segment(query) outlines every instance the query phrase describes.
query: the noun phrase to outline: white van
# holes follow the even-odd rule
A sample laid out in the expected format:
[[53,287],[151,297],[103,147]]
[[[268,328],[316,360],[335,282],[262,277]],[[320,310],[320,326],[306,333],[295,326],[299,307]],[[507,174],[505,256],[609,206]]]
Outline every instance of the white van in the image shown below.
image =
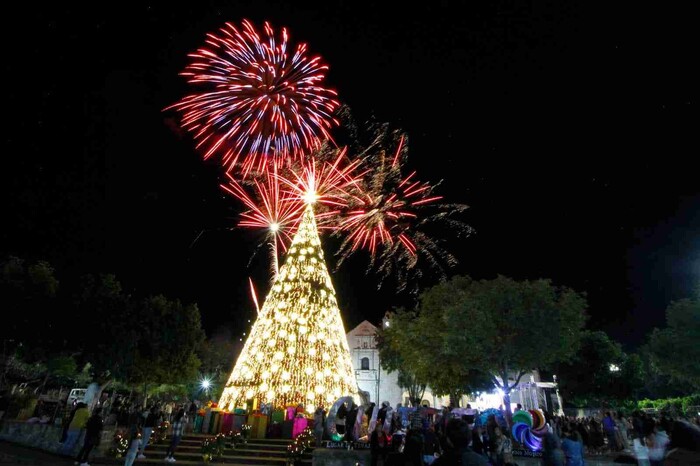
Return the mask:
[[66,404],[67,408],[72,408],[76,403],[84,401],[87,389],[83,388],[81,389],[77,388],[71,390],[68,396]]

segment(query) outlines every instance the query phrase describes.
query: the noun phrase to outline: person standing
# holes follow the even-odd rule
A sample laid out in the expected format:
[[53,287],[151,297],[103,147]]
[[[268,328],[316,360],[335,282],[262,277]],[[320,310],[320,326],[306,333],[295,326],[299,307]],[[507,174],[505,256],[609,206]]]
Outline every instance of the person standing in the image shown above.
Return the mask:
[[176,449],[179,444],[185,428],[187,421],[184,409],[180,409],[176,414],[172,424],[172,435],[171,442],[166,452],[165,461],[170,462],[175,462],[174,454]]
[[147,415],[145,420],[144,420],[142,432],[141,444],[139,452],[138,459],[145,459],[146,457],[144,453],[146,446],[147,446],[153,431],[158,422],[155,406],[152,406]]
[[130,439],[130,443],[127,451],[125,457],[125,466],[132,466],[136,458],[141,445],[142,441],[138,432],[133,432]]
[[370,440],[371,466],[377,466],[379,458],[380,459],[384,465],[389,449],[389,443],[388,438],[381,424],[377,423],[374,430],[371,435]]
[[500,427],[495,427],[495,434],[496,438],[495,443],[495,452],[496,464],[499,466],[504,466],[513,463],[512,446],[512,442],[508,437],[504,435]]
[[670,440],[665,430],[665,422],[653,424],[652,431],[647,438],[647,443],[649,447],[648,453],[650,464],[652,466],[663,466],[667,448],[670,442]]
[[373,432],[376,424],[377,422],[377,415],[378,417],[379,407],[374,403],[370,403],[367,413],[369,420],[368,432]]
[[144,419],[141,413],[137,407],[131,407],[131,410],[129,414],[127,423],[129,431],[129,440],[140,431]]
[[488,456],[487,453],[488,442],[483,433],[482,426],[476,426],[472,431],[472,450],[478,454],[485,456]]
[[76,412],[80,408],[77,404],[73,406],[67,418],[64,418],[62,425],[62,434],[60,438],[59,443],[64,444],[67,438],[67,433],[70,425]]
[[371,433],[368,429],[369,423],[367,416],[364,412],[365,406],[359,406],[353,431],[354,438],[359,439],[366,436],[368,439]]
[[326,415],[325,411],[323,406],[321,404],[316,410],[314,414],[314,432],[316,443],[316,447],[320,447],[322,444]]
[[623,450],[627,450],[629,447],[629,434],[628,432],[631,428],[629,421],[622,411],[618,411],[618,426],[617,424],[619,434],[618,441]]
[[350,407],[347,413],[346,418],[345,441],[353,441],[357,439],[354,436],[354,429],[358,414],[359,408],[354,402],[350,401]]
[[192,400],[190,405],[189,406],[187,419],[188,417],[188,429],[189,433],[194,431],[194,427],[195,419],[197,415],[198,409],[197,405],[194,400]]
[[423,423],[422,419],[421,412],[422,407],[416,407],[409,415],[409,423],[410,429],[421,431],[423,427]]
[[403,452],[405,461],[404,464],[408,466],[425,466],[424,457],[425,453],[424,446],[424,438],[421,430],[411,428],[407,433],[404,443],[404,448]]
[[496,462],[496,430],[499,426],[494,414],[489,414],[487,417],[486,430],[488,441],[487,447],[491,461],[494,463]]
[[389,435],[392,433],[393,422],[394,414],[393,409],[389,404],[387,407],[386,413],[385,420],[383,424],[383,428],[386,434]]
[[173,421],[172,417],[173,407],[173,403],[169,401],[165,403],[163,410],[164,420],[168,422],[172,422]]
[[83,428],[86,426],[90,414],[85,403],[81,402],[76,405],[76,409],[68,426],[65,440],[63,444],[62,452],[63,454],[72,456],[74,453],[75,447],[78,441]]
[[472,435],[469,429],[467,422],[462,419],[449,419],[445,429],[446,437],[445,453],[435,460],[431,466],[450,466],[454,465],[469,466],[485,466],[489,464],[485,457],[474,452],[469,446]]
[[466,416],[465,420],[467,423],[470,429],[473,429],[475,422],[477,414],[477,410],[473,409],[471,406],[471,404],[467,404],[465,412],[464,416],[465,415]]
[[89,466],[88,461],[89,455],[93,448],[99,444],[100,439],[103,428],[103,420],[98,409],[96,408],[86,424],[86,432],[83,446],[76,459],[80,466]]
[[604,418],[602,422],[605,433],[608,440],[608,447],[611,452],[619,451],[618,450],[616,431],[616,423],[612,417],[610,412],[606,412]]
[[442,450],[440,442],[438,437],[433,426],[432,425],[423,431],[424,441],[424,461],[427,465],[431,464],[434,460],[442,454]]
[[560,440],[554,433],[548,433],[543,436],[542,445],[543,445],[542,464],[544,466],[565,466],[565,456],[560,446]]
[[561,448],[564,453],[566,460],[566,466],[584,466],[583,453],[583,443],[577,430],[566,424],[564,428],[564,437],[561,443]]

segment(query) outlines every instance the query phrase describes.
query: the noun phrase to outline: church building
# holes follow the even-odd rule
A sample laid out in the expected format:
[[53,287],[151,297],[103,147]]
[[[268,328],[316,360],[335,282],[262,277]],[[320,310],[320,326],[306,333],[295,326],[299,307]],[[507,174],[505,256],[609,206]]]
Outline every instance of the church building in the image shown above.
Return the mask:
[[[348,345],[350,349],[352,363],[360,390],[368,396],[369,400],[378,404],[387,401],[395,408],[399,402],[403,406],[410,406],[408,393],[398,385],[398,371],[389,373],[381,365],[375,338],[377,327],[366,320],[347,333]],[[426,387],[421,404],[432,407],[448,406],[450,397],[437,397],[432,394],[430,387]],[[389,321],[384,319],[382,325],[389,325]],[[460,404],[465,405],[466,399]]]
[[[382,367],[375,338],[378,327],[365,320],[346,334],[351,356],[351,360],[359,388],[367,396],[370,401],[379,404],[387,400],[395,408],[399,402],[403,406],[410,406],[408,393],[398,385],[398,371],[390,373]],[[561,400],[558,393],[556,382],[545,382],[540,380],[538,370],[523,376],[519,384],[511,393],[512,410],[518,402],[526,409],[544,409],[561,414]],[[465,396],[458,402],[462,408],[469,402],[472,407],[480,410],[497,407],[502,403],[502,395],[495,391],[491,393],[479,393],[475,396],[469,397]],[[439,408],[449,406],[449,397],[435,396],[428,385],[425,391],[421,405]],[[386,316],[381,323],[385,326],[391,325]]]

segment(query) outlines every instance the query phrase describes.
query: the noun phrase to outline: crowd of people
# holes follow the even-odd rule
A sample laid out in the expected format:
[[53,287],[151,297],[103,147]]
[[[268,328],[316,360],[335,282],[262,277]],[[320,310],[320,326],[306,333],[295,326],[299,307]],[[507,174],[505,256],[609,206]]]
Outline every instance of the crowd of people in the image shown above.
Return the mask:
[[[372,404],[368,407],[350,406],[336,423],[337,432],[344,434],[344,440],[370,441],[371,464],[424,466],[432,464],[439,466],[456,464],[506,466],[515,464],[512,450],[524,448],[512,436],[504,417],[489,415],[485,424],[480,423],[478,416],[463,413],[475,410],[459,410],[420,408],[413,410],[406,417],[400,405],[394,410],[386,402],[379,408]],[[668,466],[700,464],[700,417],[688,418],[672,418],[666,415],[653,415],[638,411],[631,414],[609,411],[597,416],[575,417],[545,415],[546,425],[544,432],[540,433],[542,464],[546,466],[584,466],[586,457],[603,455],[645,466]],[[323,436],[323,429],[316,429],[317,443]],[[318,410],[316,415],[317,423],[324,418]]]
[[61,439],[61,454],[70,455],[75,451],[82,432],[85,432],[82,448],[75,459],[79,466],[89,466],[88,459],[91,452],[99,443],[104,424],[126,427],[128,444],[125,454],[125,466],[131,466],[137,458],[146,459],[146,449],[157,428],[166,425],[169,443],[165,458],[165,462],[176,462],[175,453],[183,435],[193,430],[193,421],[199,408],[197,402],[193,401],[179,404],[174,402],[155,402],[144,408],[142,401],[131,401],[126,398],[118,398],[112,403],[100,402],[94,406],[91,413],[87,404],[83,402],[76,402],[63,422],[63,431]]
[[[452,411],[448,409],[440,410],[424,407],[414,408],[404,408],[400,404],[393,408],[386,402],[380,406],[370,403],[365,406],[358,406],[351,402],[347,406],[342,404],[335,415],[335,431],[346,441],[369,442],[371,454],[371,466],[381,463],[385,465],[406,465],[421,466],[433,464],[456,464],[451,461],[460,456],[470,457],[466,464],[485,464],[504,465],[512,463],[513,443],[508,434],[507,429],[496,421],[495,416],[490,416],[486,426],[478,425],[477,411],[468,406],[466,410]],[[315,433],[318,445],[328,434],[323,427],[325,418],[323,408],[318,408],[315,414]]]
[[[628,416],[622,412],[606,411],[602,417],[574,417],[553,416],[549,424],[551,436],[555,440],[548,446],[552,456],[557,456],[557,447],[563,450],[566,465],[583,465],[583,459],[575,462],[569,459],[567,442],[577,444],[575,449],[580,451],[581,458],[586,455],[616,454],[633,458],[641,465],[651,465],[700,464],[700,416],[685,418],[673,418],[664,414],[654,415],[637,411]],[[694,456],[696,463],[684,463]],[[677,463],[677,458],[683,458],[683,462]]]
[[154,404],[143,410],[138,406],[131,407],[127,417],[122,415],[122,420],[126,417],[126,423],[121,424],[128,426],[129,446],[126,455],[125,466],[131,466],[136,459],[146,459],[146,449],[155,429],[167,422],[167,428],[170,439],[165,456],[165,462],[176,462],[175,453],[183,435],[192,431],[194,418],[199,408],[195,401],[182,404],[168,403],[160,403]]
[[[329,438],[369,443],[372,466],[406,465],[411,466],[479,465],[508,466],[516,464],[513,452],[524,448],[512,436],[504,411],[488,415],[486,421],[468,405],[466,409],[405,408],[399,405],[393,408],[386,402],[378,406],[373,403],[359,406],[351,402],[341,404],[334,414],[334,432],[327,431],[326,410],[320,406],[314,414],[313,423],[317,446]],[[543,466],[584,466],[586,457],[605,455],[634,461],[643,466],[674,466],[700,464],[700,415],[689,418],[672,417],[664,414],[654,415],[638,411],[628,414],[618,411],[608,411],[598,415],[582,417],[561,416],[544,413],[546,428],[539,434]],[[74,453],[84,431],[83,443],[74,461],[81,466],[88,466],[89,455],[99,443],[104,424],[117,425],[126,429],[129,444],[125,455],[125,466],[131,466],[136,459],[145,459],[149,442],[159,427],[161,435],[167,425],[168,446],[165,457],[165,462],[174,462],[177,448],[183,435],[194,430],[194,421],[201,407],[194,401],[179,403],[169,401],[152,403],[145,408],[143,400],[115,397],[110,404],[102,400],[91,409],[86,403],[76,402],[64,420],[60,451],[69,456]]]

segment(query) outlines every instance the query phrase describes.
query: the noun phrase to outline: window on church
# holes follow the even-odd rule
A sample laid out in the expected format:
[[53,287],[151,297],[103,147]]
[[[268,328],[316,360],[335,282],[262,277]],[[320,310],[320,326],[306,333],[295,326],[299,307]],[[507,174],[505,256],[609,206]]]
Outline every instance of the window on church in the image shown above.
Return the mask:
[[370,369],[369,364],[369,358],[365,357],[361,359],[361,370],[368,370]]
[[362,348],[366,348],[365,349],[369,347],[369,346],[368,342],[363,342],[362,344]]

